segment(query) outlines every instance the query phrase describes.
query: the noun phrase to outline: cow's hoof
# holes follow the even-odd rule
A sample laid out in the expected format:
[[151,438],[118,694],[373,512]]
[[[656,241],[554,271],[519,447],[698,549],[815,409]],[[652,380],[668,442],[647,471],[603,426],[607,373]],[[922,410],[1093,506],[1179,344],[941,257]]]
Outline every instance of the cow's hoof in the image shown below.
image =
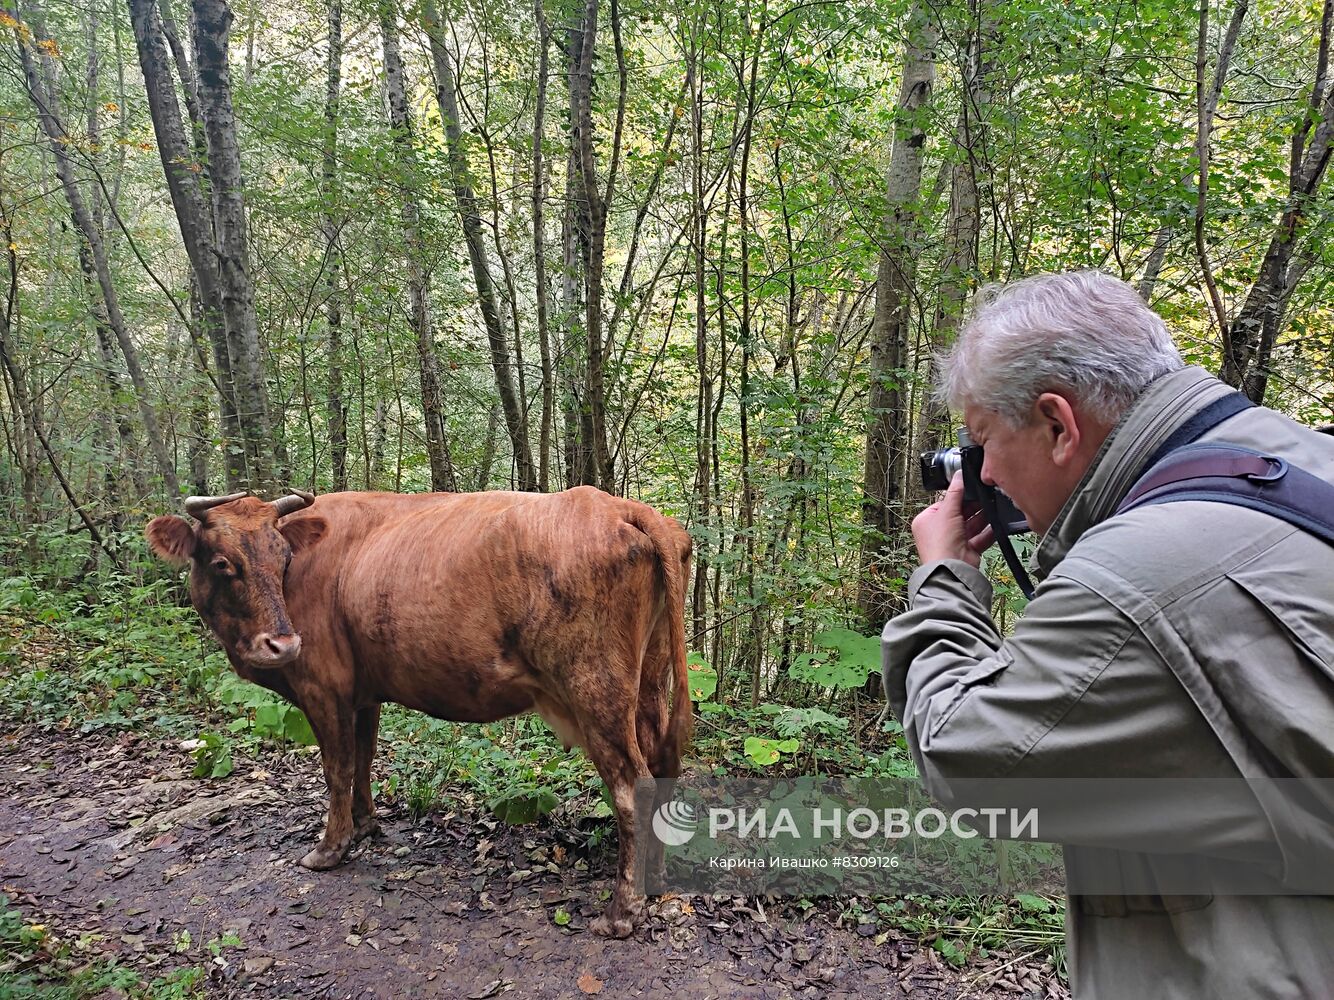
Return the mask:
[[592,921],[589,926],[593,933],[609,938],[622,939],[631,935],[636,927],[644,921],[647,913],[647,906],[644,897],[632,897],[628,903],[613,899],[606,912]]
[[300,859],[299,864],[308,869],[318,871],[329,870],[338,866],[342,861],[344,856],[343,852],[338,852],[317,846]]
[[607,914],[603,914],[592,921],[589,926],[591,931],[599,936],[617,939],[623,939],[630,936],[634,929],[634,924],[629,918],[613,918]]
[[354,843],[359,842],[367,838],[377,838],[382,836],[382,831],[378,819],[373,815],[357,822],[354,829],[352,838]]

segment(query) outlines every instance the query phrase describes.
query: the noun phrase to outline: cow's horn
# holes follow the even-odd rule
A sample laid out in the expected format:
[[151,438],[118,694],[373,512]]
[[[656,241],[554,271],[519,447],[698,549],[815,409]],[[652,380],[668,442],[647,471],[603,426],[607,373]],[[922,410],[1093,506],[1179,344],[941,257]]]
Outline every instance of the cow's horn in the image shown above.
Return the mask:
[[286,515],[305,508],[313,504],[315,500],[314,494],[299,489],[288,487],[291,495],[282,497],[271,502],[280,518]]
[[198,518],[209,509],[248,496],[247,492],[243,491],[223,496],[190,496],[185,499],[184,506],[186,513],[193,517]]

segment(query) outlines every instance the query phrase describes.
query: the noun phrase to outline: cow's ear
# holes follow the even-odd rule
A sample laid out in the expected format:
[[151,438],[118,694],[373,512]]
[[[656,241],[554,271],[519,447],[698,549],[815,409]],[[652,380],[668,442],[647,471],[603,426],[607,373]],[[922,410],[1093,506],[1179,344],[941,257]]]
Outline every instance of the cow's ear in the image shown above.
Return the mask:
[[322,517],[310,516],[288,522],[279,526],[279,530],[287,540],[293,552],[298,552],[315,544],[325,535],[327,528],[327,523]]
[[179,516],[165,515],[154,519],[146,526],[145,535],[151,550],[160,558],[171,563],[180,564],[189,560],[195,551],[196,543],[196,535],[192,525]]

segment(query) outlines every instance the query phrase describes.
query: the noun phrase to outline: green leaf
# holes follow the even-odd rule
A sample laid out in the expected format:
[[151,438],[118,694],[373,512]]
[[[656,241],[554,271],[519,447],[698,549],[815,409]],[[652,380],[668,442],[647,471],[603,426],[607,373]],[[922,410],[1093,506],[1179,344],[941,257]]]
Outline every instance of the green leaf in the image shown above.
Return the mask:
[[687,659],[687,674],[691,700],[697,703],[709,701],[716,692],[717,686],[717,672],[697,653],[691,653]]
[[845,628],[835,628],[820,632],[814,638],[814,644],[834,655],[802,654],[793,661],[790,672],[794,678],[824,687],[844,690],[862,687],[870,675],[880,670],[880,642],[878,637],[863,636]]
[[317,744],[317,740],[308,719],[302,711],[294,707],[289,707],[284,718],[283,732],[286,739],[299,745],[306,746],[312,746]]
[[783,753],[790,754],[796,752],[800,745],[799,741],[795,739],[776,740],[759,737],[751,736],[746,738],[744,745],[744,754],[753,762],[762,767],[769,766],[777,762]]
[[234,766],[231,755],[230,741],[225,737],[213,732],[204,732],[197,737],[204,744],[193,751],[196,763],[192,773],[194,777],[224,778],[231,774]]
[[1050,912],[1053,905],[1051,901],[1042,897],[1027,893],[1018,893],[1014,897],[1026,912],[1037,913],[1043,913]]
[[281,735],[284,731],[284,718],[287,710],[286,706],[276,703],[267,703],[255,708],[255,731],[261,735],[272,736]]
[[554,810],[559,802],[558,795],[546,788],[527,790],[492,799],[489,804],[494,815],[503,822],[512,825],[521,825],[530,823]]

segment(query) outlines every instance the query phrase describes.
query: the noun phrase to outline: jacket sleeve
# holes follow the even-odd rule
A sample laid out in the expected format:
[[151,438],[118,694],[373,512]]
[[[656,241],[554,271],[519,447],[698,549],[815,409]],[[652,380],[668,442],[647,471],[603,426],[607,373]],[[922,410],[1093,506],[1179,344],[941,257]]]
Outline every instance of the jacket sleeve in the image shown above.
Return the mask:
[[[980,779],[1236,777],[1237,771],[1185,691],[1139,627],[1088,586],[1058,572],[1045,580],[1010,637],[1001,637],[990,616],[991,589],[984,575],[964,562],[948,560],[922,566],[909,581],[910,610],[887,623],[882,636],[883,680],[890,706],[903,725],[907,742],[929,793],[941,803],[956,803],[958,789]],[[1042,800],[1040,839],[1142,850],[1150,849],[1154,831],[1135,823],[1111,831],[1105,811],[1080,803]],[[1222,814],[1202,809],[1188,820],[1200,836],[1179,829],[1183,850],[1195,845],[1251,858],[1271,834],[1260,810],[1232,802]],[[1218,844],[1220,823],[1237,835],[1234,844]],[[1001,781],[998,789],[1020,785]]]

